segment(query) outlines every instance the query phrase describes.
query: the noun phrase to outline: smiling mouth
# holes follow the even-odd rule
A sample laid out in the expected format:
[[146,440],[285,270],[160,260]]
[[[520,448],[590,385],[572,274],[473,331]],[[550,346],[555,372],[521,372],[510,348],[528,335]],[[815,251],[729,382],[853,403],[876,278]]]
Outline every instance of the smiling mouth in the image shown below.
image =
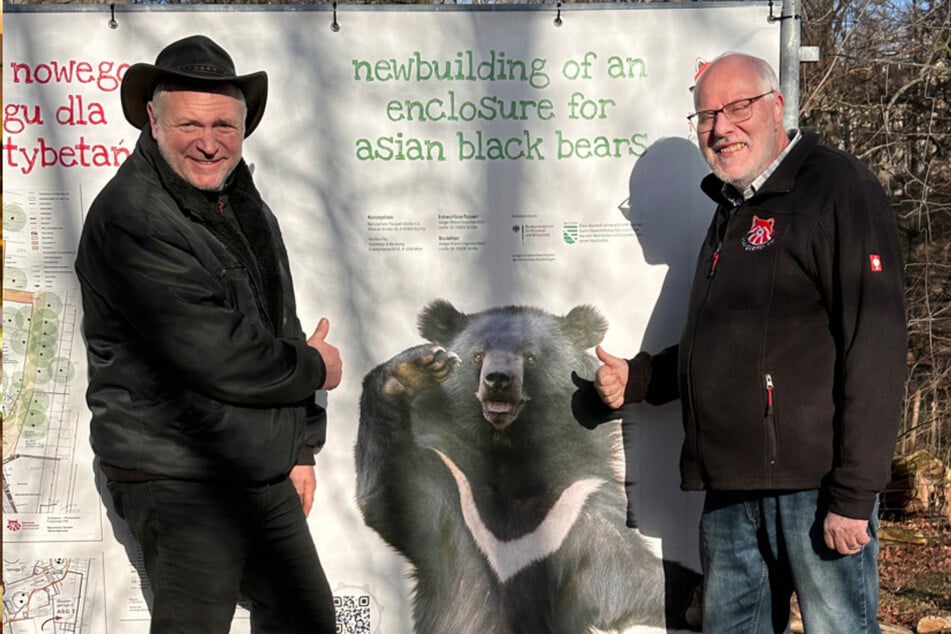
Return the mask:
[[724,144],[715,148],[716,152],[721,155],[728,155],[739,151],[747,147],[746,143],[740,142]]

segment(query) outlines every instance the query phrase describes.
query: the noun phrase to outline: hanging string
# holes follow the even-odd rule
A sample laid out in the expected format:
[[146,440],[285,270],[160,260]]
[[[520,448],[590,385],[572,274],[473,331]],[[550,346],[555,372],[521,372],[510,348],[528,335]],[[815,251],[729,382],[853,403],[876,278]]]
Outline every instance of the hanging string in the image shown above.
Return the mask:
[[562,27],[563,21],[561,17],[561,10],[562,2],[559,0],[557,3],[557,11],[556,16],[553,22],[556,27]]
[[115,5],[110,3],[110,8],[111,16],[108,22],[108,26],[112,29],[117,29],[119,25],[115,17]]
[[333,20],[330,26],[331,32],[340,32],[340,27],[337,18],[337,3],[335,0],[332,4],[333,8]]

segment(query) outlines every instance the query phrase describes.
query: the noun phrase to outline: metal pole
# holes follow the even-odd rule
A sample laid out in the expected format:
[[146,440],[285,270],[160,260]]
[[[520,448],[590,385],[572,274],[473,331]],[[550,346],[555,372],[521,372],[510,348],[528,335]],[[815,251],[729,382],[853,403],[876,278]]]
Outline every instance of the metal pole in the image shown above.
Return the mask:
[[784,125],[787,129],[797,128],[799,123],[800,43],[801,22],[800,17],[800,0],[783,0],[783,7],[780,22],[781,31],[780,36],[780,88],[785,98]]

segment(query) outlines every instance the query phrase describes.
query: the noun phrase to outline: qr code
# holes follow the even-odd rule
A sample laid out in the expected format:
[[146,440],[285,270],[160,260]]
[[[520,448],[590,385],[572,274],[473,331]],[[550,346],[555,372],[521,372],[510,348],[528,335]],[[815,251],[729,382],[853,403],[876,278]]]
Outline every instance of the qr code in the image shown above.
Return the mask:
[[369,595],[334,595],[334,602],[336,613],[336,628],[337,634],[371,634],[371,599]]

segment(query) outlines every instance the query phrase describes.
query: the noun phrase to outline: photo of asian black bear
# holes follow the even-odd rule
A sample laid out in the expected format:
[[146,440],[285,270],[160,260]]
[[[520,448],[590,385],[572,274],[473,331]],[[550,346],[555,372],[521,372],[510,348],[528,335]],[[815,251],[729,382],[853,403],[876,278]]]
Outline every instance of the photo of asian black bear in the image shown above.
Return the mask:
[[640,533],[627,527],[619,422],[585,428],[572,415],[573,374],[591,380],[599,363],[589,350],[601,342],[608,325],[596,308],[582,304],[561,317],[532,306],[504,306],[466,315],[446,300],[434,300],[418,314],[418,329],[426,342],[407,349],[370,371],[364,378],[356,453],[358,502],[366,523],[412,565],[414,627],[419,634],[582,634],[623,629],[638,624],[685,630],[684,615],[700,575],[678,564],[660,559]]

